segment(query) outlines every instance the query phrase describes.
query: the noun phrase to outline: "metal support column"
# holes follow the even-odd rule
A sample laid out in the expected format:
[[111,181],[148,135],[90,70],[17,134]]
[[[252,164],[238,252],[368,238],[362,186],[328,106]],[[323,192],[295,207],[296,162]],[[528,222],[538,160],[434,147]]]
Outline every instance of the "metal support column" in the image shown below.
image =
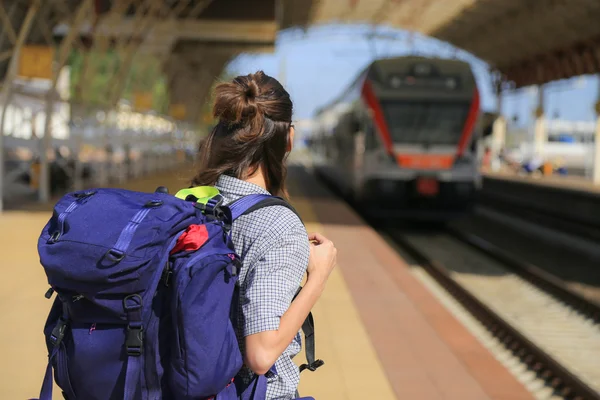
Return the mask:
[[596,123],[594,139],[594,151],[593,170],[593,174],[592,176],[594,184],[600,184],[600,75],[599,77],[598,93],[597,96],[598,100],[595,105],[596,119]]
[[60,73],[68,58],[73,43],[78,36],[81,27],[93,4],[92,0],[84,0],[79,6],[76,12],[68,33],[61,43],[58,53],[58,59],[54,66],[53,77],[50,88],[48,89],[46,97],[46,111],[44,129],[44,136],[42,140],[42,148],[40,156],[40,173],[39,202],[47,202],[50,198],[50,172],[48,162],[48,152],[51,148],[52,138],[52,132],[51,128],[53,112],[57,94],[55,90]]
[[538,87],[537,106],[536,104],[535,115],[534,137],[533,158],[542,158],[544,151],[544,146],[547,140],[546,135],[546,131],[544,109],[544,89],[543,85],[539,85]]
[[9,103],[12,96],[12,81],[16,75],[19,61],[20,52],[25,42],[31,28],[33,20],[41,5],[41,1],[34,1],[30,5],[18,35],[16,39],[8,69],[5,76],[4,84],[0,93],[0,101],[2,101],[2,111],[0,115],[0,213],[3,209],[4,170],[4,128],[5,118]]
[[492,130],[491,159],[491,167],[492,171],[498,171],[501,167],[501,163],[499,157],[501,150],[504,148],[506,139],[506,130],[507,126],[505,117],[503,116],[502,91],[501,82],[498,82],[496,86],[497,113],[498,115],[493,123]]

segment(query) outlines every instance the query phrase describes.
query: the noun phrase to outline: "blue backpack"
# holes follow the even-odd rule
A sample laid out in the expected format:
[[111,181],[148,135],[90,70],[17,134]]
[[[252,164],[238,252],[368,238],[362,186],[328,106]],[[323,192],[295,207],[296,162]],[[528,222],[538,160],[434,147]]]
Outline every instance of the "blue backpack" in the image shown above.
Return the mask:
[[[264,399],[266,395],[266,378],[260,375],[248,384],[233,379],[244,364],[235,333],[238,271],[241,264],[229,234],[231,223],[239,216],[269,205],[282,205],[294,210],[284,199],[266,195],[249,195],[224,207],[222,197],[215,188],[206,188],[206,197],[198,198],[184,190],[177,198],[161,187],[153,194],[117,189],[99,189],[66,194],[55,206],[53,215],[41,233],[38,244],[40,259],[51,287],[46,294],[47,299],[57,293],[44,329],[49,358],[40,396],[40,400],[52,400],[52,372],[66,399],[104,400],[213,399]],[[314,325],[310,314],[303,326],[307,362],[299,368],[313,371],[324,363],[314,358]],[[180,246],[182,235],[193,236],[192,247]]]

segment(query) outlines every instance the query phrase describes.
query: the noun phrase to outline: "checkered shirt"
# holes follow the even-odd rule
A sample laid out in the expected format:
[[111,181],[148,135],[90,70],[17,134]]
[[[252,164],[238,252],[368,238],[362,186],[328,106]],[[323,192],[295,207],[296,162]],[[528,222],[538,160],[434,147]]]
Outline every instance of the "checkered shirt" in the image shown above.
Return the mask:
[[[237,334],[241,350],[245,352],[244,337],[261,332],[278,329],[281,316],[287,311],[298,288],[308,265],[310,249],[307,233],[300,219],[290,210],[282,206],[269,206],[240,217],[232,224],[232,238],[236,251],[242,259],[242,265],[239,277],[240,297],[237,320],[238,329]],[[267,372],[267,400],[276,399],[293,399],[299,382],[299,368],[291,359],[301,351],[301,338],[299,332],[284,352],[277,360],[275,364],[276,373]],[[259,193],[270,194],[266,190],[256,185],[223,174],[215,185],[228,203],[246,195]],[[254,374],[245,366],[237,377],[247,382],[252,378]]]

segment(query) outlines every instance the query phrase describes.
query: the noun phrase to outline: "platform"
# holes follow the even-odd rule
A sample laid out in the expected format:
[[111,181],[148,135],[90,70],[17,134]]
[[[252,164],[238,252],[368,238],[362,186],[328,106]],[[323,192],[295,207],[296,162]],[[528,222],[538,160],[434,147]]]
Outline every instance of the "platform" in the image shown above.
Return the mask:
[[[313,311],[316,323],[317,355],[327,363],[315,373],[303,372],[300,387],[300,395],[313,395],[317,400],[358,399],[458,399],[462,400],[511,399],[532,399],[524,388],[436,299],[411,273],[408,265],[374,230],[369,227],[347,206],[332,195],[301,166],[292,166],[289,172],[289,187],[293,202],[303,217],[309,231],[320,231],[334,241],[338,249],[338,268],[333,271],[325,292]],[[36,246],[37,236],[50,215],[48,204],[0,214],[0,250],[4,272],[0,285],[0,307],[2,318],[0,334],[0,349],[4,358],[0,366],[0,399],[24,399],[37,396],[47,357],[41,330],[51,303],[42,296],[47,288],[45,276],[38,262]],[[125,186],[132,189],[151,191],[161,184],[174,189],[185,185],[192,172],[188,167],[172,172],[132,182]],[[302,353],[295,362],[304,362]]]
[[493,179],[500,179],[517,182],[521,182],[529,184],[561,189],[595,193],[600,194],[600,185],[594,185],[591,180],[581,176],[571,176],[567,175],[563,176],[559,175],[541,176],[537,177],[525,175],[518,175],[514,173],[502,171],[503,172],[485,172],[483,176]]

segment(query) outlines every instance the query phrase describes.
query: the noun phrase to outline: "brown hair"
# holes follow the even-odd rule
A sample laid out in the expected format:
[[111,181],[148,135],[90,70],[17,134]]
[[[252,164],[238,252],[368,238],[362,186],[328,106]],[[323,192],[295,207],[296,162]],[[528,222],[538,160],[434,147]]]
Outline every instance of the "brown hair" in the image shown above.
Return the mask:
[[267,190],[272,194],[287,197],[285,186],[286,169],[284,160],[287,156],[288,140],[292,119],[293,104],[288,93],[278,81],[260,71],[256,73],[237,77],[231,82],[220,83],[215,87],[214,98],[213,116],[218,119],[218,123],[201,145],[199,151],[199,171],[192,181],[193,186],[212,186],[222,174],[244,179],[252,175],[261,167],[266,183]]

